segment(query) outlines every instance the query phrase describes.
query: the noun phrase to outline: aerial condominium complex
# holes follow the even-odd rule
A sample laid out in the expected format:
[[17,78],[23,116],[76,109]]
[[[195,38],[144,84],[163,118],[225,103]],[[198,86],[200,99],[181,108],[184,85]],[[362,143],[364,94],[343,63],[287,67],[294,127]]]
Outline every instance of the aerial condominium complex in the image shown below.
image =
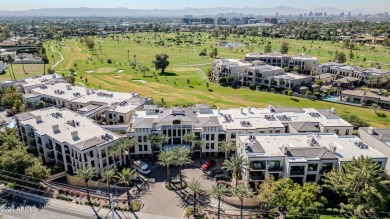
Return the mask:
[[[253,108],[213,109],[209,106],[205,104],[199,104],[189,108],[161,108],[151,105],[145,106],[143,110],[139,110],[135,111],[128,128],[127,135],[136,139],[137,145],[135,148],[135,153],[137,157],[146,158],[152,156],[153,152],[157,152],[166,148],[185,145],[190,148],[192,146],[202,153],[202,157],[217,157],[219,150],[218,148],[220,143],[226,141],[236,141],[238,134],[247,133],[299,133],[314,132],[335,133],[338,135],[352,135],[353,126],[341,118],[334,114],[334,110],[317,110],[310,108],[281,108],[270,106],[267,108]],[[152,147],[151,143],[147,138],[152,135],[165,135],[169,138],[167,142],[156,142]],[[193,142],[186,142],[183,136],[191,132],[197,137]],[[205,143],[200,149],[195,140],[204,139]]]
[[55,163],[63,166],[67,172],[75,172],[81,168],[88,166],[93,167],[98,174],[103,167],[114,164],[113,158],[108,156],[107,149],[115,144],[121,137],[116,134],[105,129],[97,125],[95,121],[68,109],[60,109],[53,107],[43,109],[20,114],[16,116],[18,132],[19,136],[31,150],[35,150],[42,159],[47,163]]
[[348,162],[355,158],[362,156],[371,158],[371,162],[378,162],[383,169],[387,164],[387,156],[386,156],[357,137],[355,136],[343,136],[330,133],[291,133],[289,134],[240,134],[237,139],[237,153],[243,156],[248,164],[247,168],[242,169],[243,180],[253,186],[271,176],[276,179],[283,178],[290,178],[296,182],[301,184],[305,182],[318,182],[323,174],[330,171],[334,168],[338,168],[343,162]]
[[77,112],[95,120],[102,125],[114,125],[127,124],[129,123],[134,110],[142,108],[144,105],[152,102],[152,98],[144,98],[136,93],[115,92],[103,90],[98,90],[75,86],[73,86],[67,83],[56,83],[54,84],[42,84],[35,88],[31,89],[29,93],[23,95],[23,100],[26,104],[31,103],[34,107],[39,101],[43,101],[48,106],[55,106],[58,108],[66,108]]

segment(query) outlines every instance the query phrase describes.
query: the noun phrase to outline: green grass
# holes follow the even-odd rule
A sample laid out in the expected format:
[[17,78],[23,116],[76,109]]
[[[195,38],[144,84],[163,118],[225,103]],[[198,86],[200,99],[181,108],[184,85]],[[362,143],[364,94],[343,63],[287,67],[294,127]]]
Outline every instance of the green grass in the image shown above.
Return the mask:
[[344,219],[344,217],[335,216],[329,215],[322,215],[321,214],[320,219]]
[[[12,67],[15,74],[15,76],[17,80],[22,79],[27,77],[31,77],[43,74],[44,72],[44,65],[42,64],[24,64],[24,71],[23,69],[23,65],[21,64],[14,64]],[[8,68],[5,74],[0,74],[0,81],[11,80],[10,72],[10,68]],[[24,72],[25,70],[26,72],[26,73]]]
[[[203,42],[198,46],[184,44],[180,46],[174,45],[167,47],[155,47],[153,42],[160,39],[166,39],[170,37],[175,37],[175,34],[168,34],[158,33],[156,39],[152,33],[141,33],[137,34],[129,34],[130,42],[124,37],[119,38],[119,42],[114,41],[110,38],[95,38],[96,47],[93,53],[74,38],[65,40],[59,44],[53,41],[45,43],[45,47],[52,64],[60,59],[58,54],[51,51],[51,46],[62,53],[65,60],[55,68],[58,73],[69,74],[69,69],[73,67],[77,72],[76,82],[85,82],[86,77],[88,81],[87,87],[99,88],[116,91],[129,92],[137,92],[144,96],[153,97],[157,103],[162,99],[170,105],[188,103],[196,103],[205,102],[222,108],[246,106],[265,107],[269,105],[297,107],[311,107],[321,109],[329,109],[335,106],[337,114],[353,114],[358,115],[373,126],[384,127],[390,127],[390,113],[386,113],[387,117],[378,117],[373,110],[357,107],[319,101],[314,101],[302,98],[293,98],[283,95],[249,90],[245,88],[237,89],[222,86],[208,82],[205,73],[214,59],[209,57],[200,57],[198,53],[206,47],[209,53],[212,47],[218,47],[219,57],[234,58],[244,58],[245,54],[251,51],[263,51],[263,43],[258,48],[258,43],[272,41],[274,50],[278,50],[282,39],[254,38],[258,42],[250,43],[248,47],[243,44],[253,38],[238,38],[230,37],[226,41],[238,43],[242,45],[232,50],[219,46],[219,41],[213,38],[209,39],[207,34],[196,35],[193,40]],[[341,45],[334,45],[330,42],[293,40],[287,40],[291,45],[290,54],[297,54],[303,51],[301,47],[305,46],[309,55],[318,56],[321,62],[327,61],[333,57],[327,51],[341,50]],[[151,62],[156,53],[165,53],[169,55],[170,64],[164,75],[153,69],[146,73],[145,78],[139,70],[134,70],[130,67],[130,63],[136,61],[138,65],[151,66]],[[377,47],[378,52],[370,51],[369,47],[363,47],[358,52],[360,56],[365,55],[367,61],[372,60],[376,62],[380,62],[384,69],[389,67],[385,65],[389,50],[382,47]],[[368,66],[360,60],[351,64]],[[113,60],[112,65],[105,62],[109,58]],[[132,79],[143,80],[148,83],[137,82]],[[116,69],[108,73],[105,68]],[[123,69],[123,73],[116,73],[117,69]],[[134,40],[141,40],[141,44],[136,44]],[[100,55],[99,44],[101,45],[102,54]],[[93,73],[87,73],[88,70],[93,70]],[[99,70],[106,73],[97,73]],[[344,51],[349,54],[349,49]],[[191,84],[187,84],[188,78]],[[209,89],[205,84],[209,83]],[[130,57],[127,55],[130,50]]]

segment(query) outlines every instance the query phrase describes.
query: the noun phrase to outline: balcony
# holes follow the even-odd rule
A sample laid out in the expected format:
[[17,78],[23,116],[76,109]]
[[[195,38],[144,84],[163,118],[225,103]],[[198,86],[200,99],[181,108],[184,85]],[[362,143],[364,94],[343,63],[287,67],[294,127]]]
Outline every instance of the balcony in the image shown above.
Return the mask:
[[332,171],[333,167],[323,167],[320,172],[322,174],[327,173],[331,171]]
[[250,168],[253,170],[264,170],[266,169],[266,165],[265,161],[255,161],[250,163]]
[[291,166],[290,172],[290,176],[303,175],[305,174],[305,168],[302,166],[293,166],[292,168]]
[[282,172],[283,171],[283,167],[281,166],[269,166],[268,169],[269,172]]
[[249,179],[253,181],[265,180],[265,175],[260,173],[250,173],[249,175]]
[[29,132],[31,133],[28,133],[28,136],[33,139],[35,139],[35,136],[33,132]]
[[53,145],[52,145],[48,143],[46,143],[46,148],[49,150],[53,150]]
[[37,145],[35,141],[30,141],[30,146],[34,147],[38,146]]

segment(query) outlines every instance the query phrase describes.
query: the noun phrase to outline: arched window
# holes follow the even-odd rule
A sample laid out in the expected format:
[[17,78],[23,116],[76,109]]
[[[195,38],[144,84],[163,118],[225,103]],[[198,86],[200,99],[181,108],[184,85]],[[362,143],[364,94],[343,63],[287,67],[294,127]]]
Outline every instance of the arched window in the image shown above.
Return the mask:
[[173,125],[180,125],[181,123],[181,121],[179,120],[174,120],[173,123]]

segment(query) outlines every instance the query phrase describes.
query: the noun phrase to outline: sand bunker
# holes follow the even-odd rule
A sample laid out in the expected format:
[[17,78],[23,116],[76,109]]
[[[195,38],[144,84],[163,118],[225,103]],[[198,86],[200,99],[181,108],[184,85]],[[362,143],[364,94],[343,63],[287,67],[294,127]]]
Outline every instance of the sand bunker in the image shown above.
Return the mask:
[[131,81],[143,83],[149,83],[143,80],[133,80]]
[[93,70],[87,70],[86,73],[93,73],[95,71]]
[[116,68],[108,67],[104,68],[100,68],[96,70],[98,71],[95,72],[100,73],[108,73],[113,72],[117,70]]
[[123,73],[125,71],[121,69],[122,70],[119,70],[115,73]]

